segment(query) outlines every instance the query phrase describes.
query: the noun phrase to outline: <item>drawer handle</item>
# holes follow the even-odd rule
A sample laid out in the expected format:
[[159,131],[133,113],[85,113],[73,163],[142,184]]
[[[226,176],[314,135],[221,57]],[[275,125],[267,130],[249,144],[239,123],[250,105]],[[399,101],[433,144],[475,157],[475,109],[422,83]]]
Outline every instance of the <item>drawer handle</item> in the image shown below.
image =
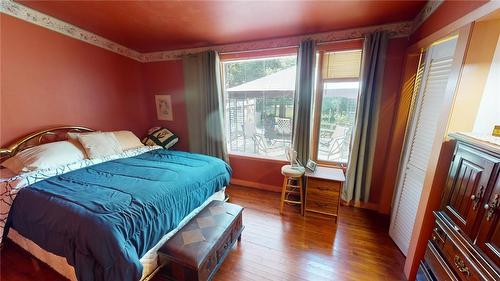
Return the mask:
[[316,186],[318,187],[315,187],[321,191],[328,191],[332,189],[328,187],[326,187]]
[[486,220],[489,221],[493,216],[499,204],[499,194],[495,194],[494,200],[488,204],[486,204],[485,203],[484,208],[487,212],[486,213]]
[[476,210],[483,195],[484,187],[482,184],[481,187],[478,192],[479,193],[471,195],[470,199],[473,201],[473,210]]
[[329,204],[317,202],[314,202],[317,206],[322,208],[327,207],[328,207]]
[[441,228],[437,227],[435,227],[434,230],[435,233],[440,236],[444,236],[442,235],[444,234]]
[[471,276],[470,270],[468,268],[465,264],[463,260],[457,255],[456,254],[454,259],[455,265],[459,271],[459,272],[464,274],[467,276]]

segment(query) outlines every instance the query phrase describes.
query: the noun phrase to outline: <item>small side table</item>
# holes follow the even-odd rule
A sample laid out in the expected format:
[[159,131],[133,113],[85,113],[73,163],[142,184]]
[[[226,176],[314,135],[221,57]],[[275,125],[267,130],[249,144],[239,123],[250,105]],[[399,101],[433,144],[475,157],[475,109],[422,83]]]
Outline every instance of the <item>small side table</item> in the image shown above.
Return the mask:
[[333,217],[337,219],[340,202],[340,193],[342,190],[343,183],[345,182],[345,177],[342,169],[326,167],[320,167],[318,166],[314,172],[307,170],[305,174],[307,178],[306,183],[306,190],[305,211],[317,213]]

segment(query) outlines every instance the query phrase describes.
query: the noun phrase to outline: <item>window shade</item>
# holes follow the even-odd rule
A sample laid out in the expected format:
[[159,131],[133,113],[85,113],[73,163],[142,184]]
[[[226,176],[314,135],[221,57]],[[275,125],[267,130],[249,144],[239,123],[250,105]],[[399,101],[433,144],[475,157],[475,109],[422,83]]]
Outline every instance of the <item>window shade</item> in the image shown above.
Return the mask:
[[350,51],[329,52],[325,53],[323,57],[322,76],[323,79],[339,79],[358,78],[360,74],[361,62],[361,58],[362,50],[348,50]]

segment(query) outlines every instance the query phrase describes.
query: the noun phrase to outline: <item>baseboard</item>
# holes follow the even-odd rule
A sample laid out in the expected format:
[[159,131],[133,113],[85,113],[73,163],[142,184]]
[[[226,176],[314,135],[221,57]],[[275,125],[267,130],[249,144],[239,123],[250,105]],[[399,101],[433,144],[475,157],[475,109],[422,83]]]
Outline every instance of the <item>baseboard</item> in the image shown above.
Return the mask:
[[258,189],[275,192],[281,192],[281,186],[277,186],[266,184],[255,182],[237,179],[233,179],[235,178],[231,179],[231,184],[243,186]]
[[353,207],[366,209],[373,210],[379,212],[379,205],[376,203],[367,202],[353,201],[349,204],[347,204],[347,202],[343,200],[341,200],[341,205],[346,206],[351,206]]
[[[266,184],[255,182],[243,180],[232,178],[230,184],[232,184],[247,187],[263,190],[280,193],[282,188],[281,186],[277,186]],[[367,202],[354,201],[349,204],[348,204],[343,200],[341,200],[341,204],[344,206],[350,206],[358,208],[368,209],[373,210],[379,212],[379,204],[375,203]]]

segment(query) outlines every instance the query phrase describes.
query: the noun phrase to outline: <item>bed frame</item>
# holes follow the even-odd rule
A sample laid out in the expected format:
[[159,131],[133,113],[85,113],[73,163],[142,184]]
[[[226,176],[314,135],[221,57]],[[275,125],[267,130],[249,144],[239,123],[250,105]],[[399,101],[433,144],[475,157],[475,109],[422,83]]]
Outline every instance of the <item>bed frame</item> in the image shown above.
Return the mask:
[[0,148],[0,162],[4,160],[13,156],[19,152],[31,147],[42,144],[47,143],[58,141],[67,140],[67,132],[93,132],[94,130],[86,127],[78,126],[60,126],[62,127],[57,127],[34,132],[23,137],[14,142],[5,148]]

